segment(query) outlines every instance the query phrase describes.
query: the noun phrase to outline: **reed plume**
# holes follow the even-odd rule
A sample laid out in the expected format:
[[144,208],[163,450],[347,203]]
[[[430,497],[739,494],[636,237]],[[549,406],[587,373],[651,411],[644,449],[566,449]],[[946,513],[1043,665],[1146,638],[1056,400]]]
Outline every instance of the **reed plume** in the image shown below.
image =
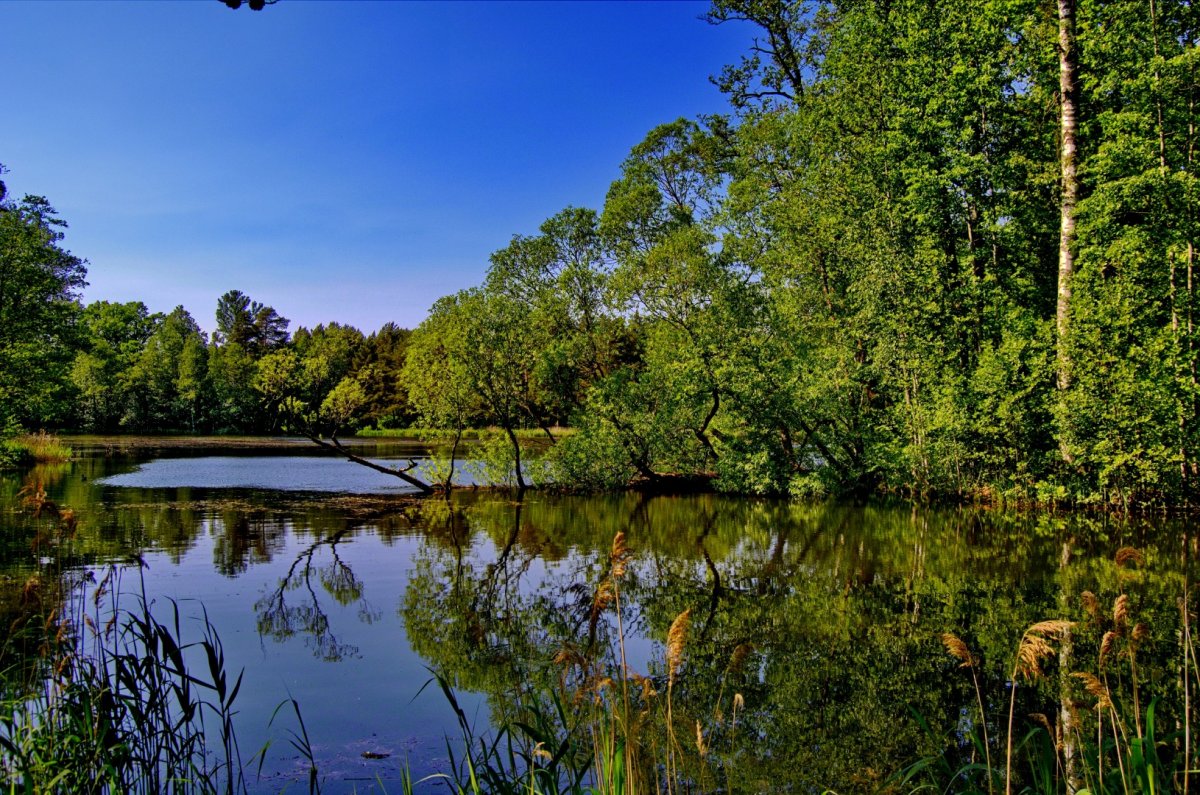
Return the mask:
[[977,661],[970,651],[966,643],[952,633],[947,632],[942,635],[942,641],[948,652],[951,656],[961,661],[960,667],[965,668],[971,668],[975,666]]
[[1084,607],[1094,624],[1099,624],[1100,620],[1100,603],[1098,598],[1091,590],[1086,590],[1082,592],[1081,597]]
[[612,577],[618,579],[624,576],[626,569],[626,564],[629,557],[629,552],[625,542],[625,535],[623,531],[618,531],[614,538],[611,553],[611,563]]
[[728,670],[732,675],[740,672],[753,648],[752,644],[743,643],[736,646],[731,656]]
[[1073,624],[1073,622],[1062,620],[1050,620],[1037,623],[1028,628],[1022,637],[1018,650],[1017,663],[1013,676],[1021,675],[1030,680],[1044,675],[1041,666],[1042,661],[1052,656],[1054,652],[1051,641],[1060,640]]
[[1114,630],[1118,636],[1123,635],[1127,627],[1128,615],[1128,596],[1125,594],[1120,594],[1114,602],[1113,617]]
[[1039,678],[1043,673],[1041,666],[1042,661],[1055,653],[1051,642],[1062,638],[1073,626],[1073,622],[1062,620],[1048,620],[1033,624],[1024,633],[1020,642],[1011,678],[1010,701],[1006,755],[1006,795],[1011,795],[1012,770],[1013,732],[1015,712],[1015,701],[1018,677],[1023,676],[1027,679]]
[[1106,660],[1114,648],[1117,637],[1117,633],[1112,630],[1108,630],[1104,635],[1101,642],[1099,654],[1099,665],[1102,670]]
[[1108,689],[1100,679],[1096,675],[1086,672],[1074,672],[1070,676],[1080,679],[1083,683],[1086,691],[1097,699],[1096,710],[1111,709],[1113,705]]
[[1144,554],[1136,548],[1127,546],[1119,549],[1115,554],[1114,561],[1118,567],[1127,567],[1128,564],[1144,565],[1145,561]]
[[667,645],[668,683],[672,685],[676,678],[677,673],[682,663],[682,658],[686,645],[687,636],[690,626],[690,608],[677,615],[671,625],[668,633]]
[[707,754],[708,746],[703,734],[701,722],[697,719],[695,723],[696,741],[696,747],[699,754],[703,759]]
[[687,635],[690,624],[690,608],[685,610],[676,617],[669,628],[667,639],[666,656],[668,675],[667,702],[668,761],[668,795],[671,793],[671,782],[675,776],[675,749],[678,745],[674,733],[672,696],[673,686],[682,663],[682,658],[686,645]]

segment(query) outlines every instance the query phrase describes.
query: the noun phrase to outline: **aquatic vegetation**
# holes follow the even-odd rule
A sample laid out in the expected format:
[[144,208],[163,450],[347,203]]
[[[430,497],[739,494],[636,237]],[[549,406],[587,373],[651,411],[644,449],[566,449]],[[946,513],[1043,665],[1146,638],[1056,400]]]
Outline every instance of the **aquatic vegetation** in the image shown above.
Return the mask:
[[[78,521],[74,511],[54,503],[39,482],[22,489],[22,506],[37,522],[29,545],[39,563],[25,583],[6,639],[0,648],[0,659],[17,658],[0,675],[0,785],[12,792],[235,793],[247,791],[246,768],[258,756],[260,768],[267,746],[245,761],[238,743],[234,721],[243,673],[233,674],[220,638],[208,615],[184,616],[174,599],[157,606],[147,595],[140,557],[131,564],[107,566],[98,582],[95,570],[76,568],[73,547]],[[130,594],[121,585],[130,569],[137,571],[141,588]],[[303,751],[308,745],[298,707],[293,703],[301,730],[292,743]],[[314,766],[309,791],[316,790]]]
[[245,790],[242,759],[233,725],[234,706],[241,684],[241,675],[231,676],[220,639],[205,615],[199,637],[186,640],[178,604],[171,603],[170,619],[160,622],[143,594],[129,611],[116,604],[122,570],[113,568],[94,589],[89,613],[79,590],[73,608],[46,616],[39,682],[5,681],[6,696],[0,706],[0,774],[6,787],[39,792],[239,792]]

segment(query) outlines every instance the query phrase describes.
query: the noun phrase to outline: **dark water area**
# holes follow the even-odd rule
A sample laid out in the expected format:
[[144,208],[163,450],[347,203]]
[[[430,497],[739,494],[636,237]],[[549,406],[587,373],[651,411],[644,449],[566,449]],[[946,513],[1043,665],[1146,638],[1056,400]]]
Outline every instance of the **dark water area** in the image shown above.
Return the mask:
[[[721,764],[719,790],[870,792],[931,747],[914,714],[951,737],[976,704],[970,676],[944,650],[942,632],[959,634],[980,657],[990,721],[1005,713],[1013,654],[1026,626],[1047,618],[1087,619],[1080,595],[1090,590],[1106,608],[1122,592],[1150,633],[1142,645],[1143,697],[1172,697],[1178,676],[1171,669],[1185,584],[1193,570],[1194,527],[1181,520],[1119,521],[1101,516],[1018,515],[915,507],[813,505],[717,496],[574,496],[464,491],[450,499],[414,499],[383,476],[294,442],[264,447],[124,446],[117,441],[85,440],[71,463],[0,475],[0,618],[7,627],[21,609],[20,588],[38,562],[28,546],[37,521],[20,503],[20,489],[41,484],[50,499],[77,512],[78,527],[67,562],[75,578],[118,563],[126,590],[140,590],[134,556],[141,557],[145,591],[160,610],[174,600],[193,624],[205,612],[219,632],[233,670],[245,668],[237,731],[246,757],[271,738],[261,780],[250,774],[252,791],[302,790],[307,765],[286,743],[287,720],[271,716],[289,696],[299,701],[327,792],[396,790],[405,763],[417,778],[447,769],[446,738],[458,743],[457,720],[430,671],[452,681],[465,713],[483,732],[492,716],[513,715],[515,695],[532,682],[555,682],[562,652],[592,642],[615,667],[622,644],[614,614],[591,614],[618,530],[633,554],[620,586],[626,664],[665,690],[663,645],[674,617],[690,609],[691,631],[673,697],[683,725],[700,724]],[[1052,710],[1052,687],[1036,684],[1020,689],[1022,714]],[[373,460],[402,462],[425,453],[420,446],[384,444],[363,448]],[[1142,554],[1138,564],[1116,565],[1117,551],[1131,546]],[[692,752],[698,782],[713,763]],[[734,727],[729,720],[735,695],[743,705]],[[1079,656],[1092,652],[1082,635]]]

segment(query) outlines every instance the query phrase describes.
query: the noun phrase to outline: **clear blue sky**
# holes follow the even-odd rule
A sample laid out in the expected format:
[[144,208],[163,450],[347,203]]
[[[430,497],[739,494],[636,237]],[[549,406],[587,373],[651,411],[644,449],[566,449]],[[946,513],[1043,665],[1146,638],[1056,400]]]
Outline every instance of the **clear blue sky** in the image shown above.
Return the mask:
[[740,25],[711,26],[700,20],[705,2],[623,3],[445,3],[281,1],[259,12],[229,9],[215,0],[184,2],[0,2],[0,48],[7,68],[0,100],[0,158],[11,194],[45,194],[70,225],[65,245],[91,262],[85,300],[143,300],[155,312],[182,304],[209,330],[218,295],[235,288],[273,306],[296,326],[336,320],[370,331],[389,320],[413,327],[437,297],[480,282],[490,253],[567,205],[599,206],[626,153],[655,125],[678,117],[725,111],[725,99],[707,79],[746,50],[754,31]]

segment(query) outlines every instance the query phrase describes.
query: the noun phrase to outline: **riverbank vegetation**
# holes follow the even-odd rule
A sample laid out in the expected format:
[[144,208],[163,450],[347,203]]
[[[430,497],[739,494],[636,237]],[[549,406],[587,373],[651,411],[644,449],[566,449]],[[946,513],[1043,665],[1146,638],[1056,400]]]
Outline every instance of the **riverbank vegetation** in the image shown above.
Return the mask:
[[84,264],[59,247],[61,223],[44,199],[5,200],[0,217],[0,247],[6,272],[37,275],[0,305],[0,413],[29,427],[262,432],[288,427],[321,436],[359,426],[498,427],[510,441],[510,468],[522,486],[522,431],[567,424],[577,432],[560,441],[546,433],[556,483],[588,489],[702,480],[729,492],[802,496],[887,494],[1157,507],[1193,502],[1200,434],[1195,311],[1197,10],[1184,1],[1062,0],[1058,3],[791,3],[772,0],[715,0],[707,21],[756,27],[758,46],[713,79],[731,101],[727,115],[664,122],[632,148],[600,209],[568,207],[495,252],[482,285],[444,297],[412,333],[390,325],[370,335],[334,322],[288,335],[286,318],[235,290],[222,297],[211,339],[182,307],[161,315],[139,303],[79,305]]
[[[38,483],[22,490],[22,505],[33,537],[22,539],[27,564],[23,580],[0,579],[0,601],[7,632],[0,646],[0,785],[12,792],[246,793],[248,760],[241,757],[233,721],[242,675],[232,676],[216,629],[204,615],[198,637],[185,628],[178,604],[171,601],[169,619],[157,617],[145,592],[123,592],[122,580],[132,569],[114,565],[94,570],[82,569],[75,541],[79,529],[76,511],[58,506]],[[6,568],[11,571],[13,561],[5,554]]]
[[0,469],[9,466],[60,463],[70,460],[72,453],[72,448],[57,437],[44,431],[34,434],[18,433],[6,438],[0,434]]

